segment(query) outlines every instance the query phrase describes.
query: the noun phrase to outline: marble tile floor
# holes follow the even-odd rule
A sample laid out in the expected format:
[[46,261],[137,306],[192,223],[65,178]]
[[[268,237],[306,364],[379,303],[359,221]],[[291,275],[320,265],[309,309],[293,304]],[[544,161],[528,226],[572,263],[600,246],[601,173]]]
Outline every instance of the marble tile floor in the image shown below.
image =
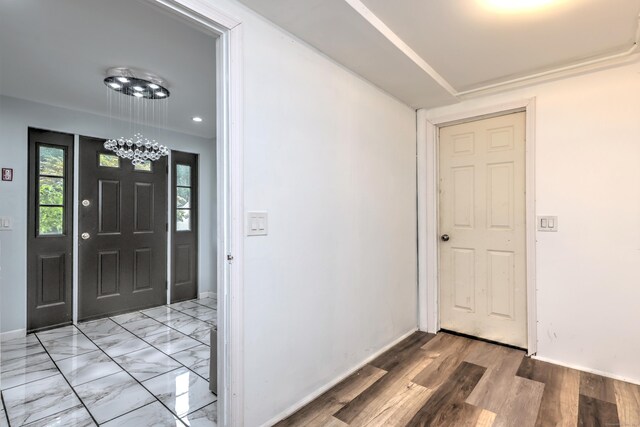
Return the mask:
[[0,343],[0,427],[27,426],[31,427],[60,426],[78,427],[93,426],[162,426],[183,427],[216,426],[217,414],[217,396],[209,391],[209,329],[216,324],[216,298],[205,298],[135,312],[40,332]]

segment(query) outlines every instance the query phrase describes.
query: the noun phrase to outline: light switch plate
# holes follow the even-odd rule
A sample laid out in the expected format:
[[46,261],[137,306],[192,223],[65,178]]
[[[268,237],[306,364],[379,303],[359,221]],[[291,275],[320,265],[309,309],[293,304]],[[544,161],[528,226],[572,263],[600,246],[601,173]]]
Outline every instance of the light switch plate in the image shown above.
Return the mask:
[[544,232],[558,232],[558,216],[537,216],[537,230]]
[[13,219],[10,217],[0,217],[0,231],[9,231],[13,230]]
[[267,212],[252,211],[247,213],[247,236],[264,236],[268,234],[268,216]]

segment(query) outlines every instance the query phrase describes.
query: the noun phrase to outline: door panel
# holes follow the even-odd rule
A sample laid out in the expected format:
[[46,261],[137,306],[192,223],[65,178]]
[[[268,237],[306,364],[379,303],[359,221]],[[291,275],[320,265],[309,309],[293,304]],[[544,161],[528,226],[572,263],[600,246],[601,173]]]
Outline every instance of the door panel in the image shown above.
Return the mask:
[[39,256],[39,276],[38,281],[40,284],[38,295],[38,302],[42,305],[46,305],[64,303],[65,293],[65,272],[66,270],[65,265],[66,253],[60,253],[58,254],[52,254],[45,256]]
[[172,151],[172,209],[173,215],[172,228],[172,261],[171,302],[175,302],[197,298],[198,294],[198,237],[198,156],[194,154]]
[[154,204],[154,187],[152,183],[139,183],[135,183],[134,202],[135,216],[134,232],[138,233],[147,232],[153,232]]
[[489,315],[501,317],[508,319],[513,319],[514,315],[513,311],[514,307],[514,289],[515,285],[514,281],[513,272],[515,267],[514,252],[488,251],[488,287]]
[[443,328],[525,348],[527,343],[526,326],[525,211],[525,113],[518,113],[440,128],[440,201],[440,233],[449,235],[449,241],[440,240],[440,323]]
[[99,233],[120,233],[120,218],[121,214],[120,209],[120,202],[121,198],[120,191],[120,181],[98,180],[98,188],[99,200],[98,205],[99,227]]
[[81,203],[79,208],[80,212],[79,233],[88,233],[88,238],[79,240],[80,273],[79,302],[79,319],[82,320],[166,304],[167,220],[167,199],[166,194],[167,176],[166,157],[155,162],[149,170],[135,168],[129,160],[117,158],[103,148],[104,140],[80,137],[80,199],[88,202],[86,206]]
[[111,296],[119,294],[120,262],[120,251],[100,251],[98,254],[98,298]]
[[134,273],[134,292],[148,289],[152,287],[152,260],[153,260],[151,248],[141,248],[135,250]]
[[455,226],[459,228],[474,228],[474,167],[452,168],[453,187],[452,189],[454,201],[453,212]]
[[452,248],[454,281],[454,304],[456,308],[466,310],[472,313],[475,309],[475,251],[472,249]]
[[73,213],[71,202],[73,198],[73,135],[34,129],[29,129],[29,216],[28,220],[27,325],[29,331],[72,323],[72,270],[73,248]]

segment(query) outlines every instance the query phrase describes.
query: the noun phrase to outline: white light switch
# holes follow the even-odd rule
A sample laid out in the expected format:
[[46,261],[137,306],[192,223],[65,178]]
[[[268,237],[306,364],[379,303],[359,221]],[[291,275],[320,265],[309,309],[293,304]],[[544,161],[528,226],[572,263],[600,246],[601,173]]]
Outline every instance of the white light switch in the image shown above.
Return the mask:
[[0,217],[0,231],[8,231],[13,230],[13,221],[11,217]]
[[247,212],[247,236],[263,236],[268,234],[268,217],[267,212]]
[[538,228],[537,226],[538,231],[549,232],[558,232],[558,220],[557,216],[538,216],[537,219]]

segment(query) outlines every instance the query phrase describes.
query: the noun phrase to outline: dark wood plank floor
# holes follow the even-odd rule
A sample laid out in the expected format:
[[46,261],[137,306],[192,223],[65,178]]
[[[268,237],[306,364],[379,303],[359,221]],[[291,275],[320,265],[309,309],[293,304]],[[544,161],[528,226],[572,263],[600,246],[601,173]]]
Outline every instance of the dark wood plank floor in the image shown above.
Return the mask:
[[436,335],[417,332],[412,335],[277,425],[282,427],[291,426],[344,427],[349,426],[532,426],[640,426],[640,386],[527,358],[523,351],[444,333]]

